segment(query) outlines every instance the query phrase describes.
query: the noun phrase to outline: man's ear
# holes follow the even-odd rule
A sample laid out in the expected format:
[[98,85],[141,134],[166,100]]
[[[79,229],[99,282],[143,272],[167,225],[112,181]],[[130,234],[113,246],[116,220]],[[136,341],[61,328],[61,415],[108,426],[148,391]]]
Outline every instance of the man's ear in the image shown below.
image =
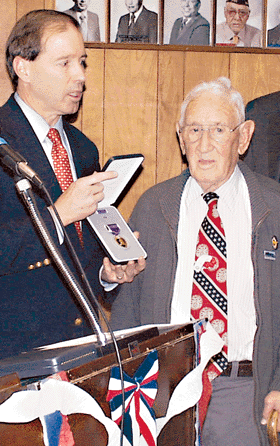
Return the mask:
[[29,61],[25,59],[20,56],[16,56],[13,61],[13,68],[19,79],[20,79],[25,82],[27,82],[29,81],[30,69],[30,61]]
[[226,19],[226,7],[224,7],[224,16]]
[[186,155],[186,152],[185,143],[182,136],[182,132],[178,123],[176,125],[176,129],[180,144],[180,147],[183,155]]
[[239,144],[238,151],[239,155],[243,155],[246,151],[249,146],[253,133],[254,133],[255,125],[254,121],[250,120],[248,120],[241,124],[239,132]]

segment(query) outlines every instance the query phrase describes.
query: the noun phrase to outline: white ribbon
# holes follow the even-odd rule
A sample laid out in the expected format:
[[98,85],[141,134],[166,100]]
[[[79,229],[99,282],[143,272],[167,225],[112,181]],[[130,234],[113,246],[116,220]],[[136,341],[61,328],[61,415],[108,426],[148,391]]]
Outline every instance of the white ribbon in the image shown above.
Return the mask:
[[[11,423],[24,423],[32,421],[39,417],[43,421],[44,416],[51,414],[58,410],[64,415],[68,415],[76,413],[84,413],[92,416],[102,423],[105,427],[108,433],[108,446],[119,446],[120,442],[120,430],[117,424],[105,415],[102,409],[95,399],[86,392],[78,387],[68,382],[60,381],[50,379],[41,383],[41,389],[20,391],[13,394],[6,401],[0,405],[0,422]],[[223,341],[213,328],[210,323],[207,323],[206,332],[201,335],[201,361],[199,365],[185,376],[179,383],[174,391],[170,400],[166,416],[162,418],[157,419],[157,437],[166,423],[174,416],[195,405],[198,401],[201,395],[202,389],[202,376],[203,370],[211,357],[220,351],[223,345]],[[123,446],[131,446],[124,436],[123,441]],[[139,445],[146,446],[145,440],[141,437]]]

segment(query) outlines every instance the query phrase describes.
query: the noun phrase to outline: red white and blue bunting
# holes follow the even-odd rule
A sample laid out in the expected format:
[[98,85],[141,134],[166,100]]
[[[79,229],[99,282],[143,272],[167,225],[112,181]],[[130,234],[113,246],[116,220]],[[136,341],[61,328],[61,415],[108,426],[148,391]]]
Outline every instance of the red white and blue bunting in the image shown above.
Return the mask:
[[[158,362],[157,350],[153,350],[145,359],[135,373],[132,378],[125,373],[124,374],[125,409],[124,420],[124,435],[132,446],[138,446],[142,435],[148,446],[156,446],[156,424],[154,412],[152,408],[157,392]],[[111,418],[119,425],[122,418],[122,395],[120,373],[119,367],[114,367],[111,371],[111,377],[109,382],[107,399],[110,403],[111,411]]]
[[[43,428],[43,437],[45,446],[73,446],[73,438],[67,422],[67,416],[76,413],[84,413],[92,416],[105,426],[108,434],[108,446],[120,446],[120,429],[116,422],[106,416],[98,402],[86,392],[77,386],[63,380],[47,379],[40,382],[40,390],[27,390],[16,392],[0,405],[0,422],[7,423],[26,423],[39,418]],[[166,415],[161,418],[154,419],[151,401],[155,399],[157,390],[155,386],[158,372],[158,360],[153,357],[146,374],[141,374],[141,365],[137,372],[137,381],[132,382],[130,377],[125,376],[126,388],[133,387],[127,401],[130,413],[138,413],[137,417],[132,417],[136,422],[132,425],[134,446],[139,444],[140,446],[155,445],[160,432],[172,417],[195,405],[198,401],[202,392],[202,373],[210,358],[221,350],[223,341],[208,321],[205,332],[201,332],[199,337],[200,351],[200,363],[180,381],[174,390],[170,399]],[[124,435],[123,446],[131,446],[131,442]],[[152,438],[154,443],[148,443],[144,436],[144,431],[147,439]],[[115,415],[116,420],[120,417],[121,409]],[[120,382],[118,387],[112,391],[120,391]],[[148,438],[148,429],[152,436]],[[145,395],[145,403],[141,398]],[[135,397],[131,397],[132,393]]]

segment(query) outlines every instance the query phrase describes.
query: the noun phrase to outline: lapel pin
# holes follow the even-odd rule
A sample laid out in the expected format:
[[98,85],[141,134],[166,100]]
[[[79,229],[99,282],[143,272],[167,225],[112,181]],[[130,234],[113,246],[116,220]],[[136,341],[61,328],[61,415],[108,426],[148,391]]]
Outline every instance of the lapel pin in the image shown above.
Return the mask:
[[277,250],[278,248],[278,240],[276,236],[273,236],[272,239],[272,246],[274,250]]

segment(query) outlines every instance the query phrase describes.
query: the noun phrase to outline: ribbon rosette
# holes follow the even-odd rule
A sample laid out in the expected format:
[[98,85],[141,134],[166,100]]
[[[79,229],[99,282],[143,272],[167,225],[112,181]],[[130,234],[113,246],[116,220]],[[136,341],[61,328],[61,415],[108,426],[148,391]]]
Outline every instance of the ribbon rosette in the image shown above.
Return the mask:
[[[158,363],[158,355],[156,349],[148,355],[137,370],[132,378],[125,373],[124,374],[125,409],[124,422],[124,434],[132,446],[138,446],[140,438],[142,434],[148,446],[156,446],[156,430],[155,415],[152,406],[156,397],[157,391]],[[114,367],[111,371],[111,375],[108,388],[107,400],[110,404],[112,420],[119,424],[122,418],[122,396],[120,375],[120,371],[118,367]]]

